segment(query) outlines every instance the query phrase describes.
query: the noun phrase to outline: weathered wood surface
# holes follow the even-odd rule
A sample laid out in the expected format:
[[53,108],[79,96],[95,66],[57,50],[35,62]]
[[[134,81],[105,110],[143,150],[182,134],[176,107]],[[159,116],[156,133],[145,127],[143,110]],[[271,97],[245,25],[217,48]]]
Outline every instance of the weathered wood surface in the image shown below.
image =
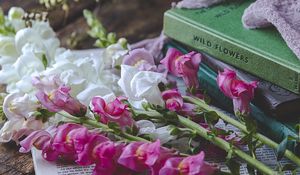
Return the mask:
[[[56,31],[61,41],[63,47],[71,47],[68,43],[70,37],[72,33],[78,38],[80,39],[79,44],[72,49],[81,49],[93,47],[94,40],[85,33],[88,28],[82,15],[82,10],[86,8],[94,11],[107,29],[110,31],[115,31],[119,37],[126,37],[130,43],[138,41],[147,38],[158,36],[162,28],[163,14],[165,10],[170,8],[172,0],[107,0],[103,1],[99,4],[92,0],[82,0],[78,3],[70,3],[70,11],[67,17],[65,18],[65,13],[60,9],[56,9],[49,13],[50,22]],[[31,158],[31,154],[22,154],[18,152],[19,147],[12,143],[5,144],[0,144],[0,175],[34,175],[33,163]],[[36,11],[44,9],[42,6],[38,4],[38,0],[0,0],[0,5],[6,13],[11,6],[21,6],[27,11]]]

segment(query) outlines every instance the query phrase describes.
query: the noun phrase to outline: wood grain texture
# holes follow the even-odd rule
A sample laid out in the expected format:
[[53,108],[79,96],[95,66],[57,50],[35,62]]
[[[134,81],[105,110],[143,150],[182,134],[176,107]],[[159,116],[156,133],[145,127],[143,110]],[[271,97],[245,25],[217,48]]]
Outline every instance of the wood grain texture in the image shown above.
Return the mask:
[[[87,8],[93,11],[102,22],[108,31],[113,31],[117,33],[118,37],[124,37],[128,39],[130,43],[136,42],[140,40],[157,36],[160,34],[162,27],[163,12],[169,8],[170,8],[172,0],[106,0],[99,4],[92,0],[82,0],[78,3],[70,4],[70,11],[67,18],[64,17],[65,15],[61,9],[55,9],[49,13],[50,23],[55,29],[63,47],[71,48],[68,42],[72,33],[74,32],[75,36],[80,39],[79,43],[74,49],[84,49],[93,47],[94,40],[87,35],[86,31],[88,27],[82,15],[82,10]],[[0,144],[0,175],[34,175],[33,164],[30,153],[26,154],[22,154],[18,152],[19,147],[14,144],[16,143],[8,143],[4,144]],[[27,11],[36,11],[45,9],[41,5],[37,4],[38,0],[0,0],[0,6],[6,13],[11,6],[21,6]],[[1,89],[3,93],[3,85]]]

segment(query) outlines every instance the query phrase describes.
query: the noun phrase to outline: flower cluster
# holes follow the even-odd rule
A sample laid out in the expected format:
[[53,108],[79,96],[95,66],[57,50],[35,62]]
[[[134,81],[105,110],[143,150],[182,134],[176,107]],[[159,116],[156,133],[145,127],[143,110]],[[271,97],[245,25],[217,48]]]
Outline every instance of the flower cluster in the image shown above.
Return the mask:
[[94,97],[92,100],[92,111],[97,114],[100,115],[100,120],[101,122],[106,124],[109,122],[114,122],[118,124],[121,128],[125,129],[125,127],[131,127],[134,125],[134,121],[132,117],[131,113],[128,108],[128,105],[124,104],[121,100],[121,97],[117,98],[115,98],[112,102],[106,103],[106,102],[103,98],[99,97]]
[[254,97],[254,90],[257,86],[258,82],[254,81],[249,83],[247,83],[241,80],[237,79],[236,74],[233,70],[225,69],[224,72],[219,72],[219,74],[217,78],[217,83],[220,89],[225,95],[233,100],[234,110],[236,114],[240,114],[244,116],[245,116],[249,115],[250,111],[250,102]]
[[184,81],[186,86],[191,89],[198,89],[199,87],[199,81],[197,75],[199,68],[199,67],[201,60],[202,55],[198,53],[194,52],[190,52],[190,53],[184,55],[178,50],[174,48],[169,48],[165,57],[161,62],[167,69],[170,73],[178,77],[182,77]]
[[[102,51],[98,54],[81,54],[59,47],[60,43],[55,33],[47,21],[33,20],[31,27],[26,27],[25,22],[22,17],[25,13],[23,9],[14,7],[10,9],[7,17],[2,16],[6,24],[12,27],[12,32],[8,33],[4,33],[0,32],[0,64],[1,68],[0,73],[0,83],[6,85],[6,90],[7,94],[4,100],[3,110],[4,114],[8,120],[0,130],[0,142],[6,142],[12,139],[16,141],[21,137],[28,134],[34,130],[40,129],[48,125],[46,120],[40,120],[44,117],[37,118],[37,114],[42,106],[47,106],[48,110],[52,112],[57,112],[63,109],[73,115],[78,116],[84,116],[88,111],[87,107],[94,96],[104,96],[111,93],[119,95],[123,93],[117,83],[120,78],[111,68],[121,64],[124,56],[128,50],[123,48],[119,42],[110,46]],[[53,117],[53,123],[60,122]]]
[[162,97],[166,104],[166,108],[170,110],[171,111],[177,112],[184,115],[193,116],[195,115],[195,113],[194,111],[196,107],[193,104],[184,102],[182,97],[180,93],[179,93],[177,89],[170,89],[172,90],[167,90],[163,92],[162,93]]
[[159,140],[153,143],[147,142],[134,142],[127,144],[119,142],[113,142],[104,135],[102,135],[94,131],[90,131],[84,126],[76,124],[63,124],[56,128],[52,128],[48,131],[42,130],[32,132],[29,136],[20,143],[21,145],[20,152],[28,152],[33,146],[42,151],[43,156],[46,160],[53,161],[62,158],[74,161],[78,164],[84,166],[94,164],[96,164],[93,173],[94,175],[101,174],[113,175],[124,174],[134,174],[134,172],[151,172],[152,175],[174,175],[191,174],[200,175],[204,174],[209,175],[214,173],[216,169],[204,161],[204,152],[200,152],[199,154],[193,156],[185,157],[178,156],[172,151],[161,146]]

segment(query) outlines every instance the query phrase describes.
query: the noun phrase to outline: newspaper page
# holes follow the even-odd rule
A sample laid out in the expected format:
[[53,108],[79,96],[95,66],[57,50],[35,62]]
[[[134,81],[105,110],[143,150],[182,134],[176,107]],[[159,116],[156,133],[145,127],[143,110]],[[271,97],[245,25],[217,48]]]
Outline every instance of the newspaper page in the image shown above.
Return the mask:
[[50,162],[46,160],[42,157],[42,153],[41,151],[34,148],[34,149],[31,150],[32,154],[33,161],[34,165],[35,173],[37,175],[91,175],[94,168],[94,165],[88,166],[82,166],[67,164],[65,164],[61,162]]
[[[94,165],[88,166],[80,166],[76,165],[64,164],[61,162],[49,162],[43,159],[41,155],[41,151],[35,150],[37,149],[32,149],[32,154],[34,165],[36,175],[91,175],[94,167]],[[276,167],[291,163],[290,161],[285,158],[278,162],[276,156],[276,151],[266,146],[264,146],[256,150],[258,159],[267,165],[275,169]],[[220,157],[216,155],[212,156],[208,153],[206,156],[206,160],[209,162],[217,163],[222,171],[229,171],[225,163],[225,159]],[[89,49],[91,50],[71,51],[78,57],[82,57],[101,54],[102,49]],[[221,120],[217,123],[218,127],[238,132],[240,131],[232,125],[227,125]],[[183,81],[179,81],[174,77],[170,77],[170,79],[176,80],[179,91],[184,92],[185,90],[185,86]],[[241,175],[248,175],[247,167],[247,163],[240,162],[241,165],[240,172]],[[217,108],[228,115],[234,117],[233,115],[221,109]],[[285,172],[285,175],[292,175],[292,172]],[[247,151],[247,145],[242,148],[245,151]],[[299,171],[296,175],[300,175]]]

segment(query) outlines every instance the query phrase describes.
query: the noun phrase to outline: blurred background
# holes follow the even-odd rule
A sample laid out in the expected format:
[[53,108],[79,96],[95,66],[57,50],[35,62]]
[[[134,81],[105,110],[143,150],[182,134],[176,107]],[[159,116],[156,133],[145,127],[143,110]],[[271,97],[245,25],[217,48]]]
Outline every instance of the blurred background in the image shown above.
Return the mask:
[[146,38],[151,38],[159,35],[162,29],[163,19],[163,14],[167,9],[171,8],[171,3],[177,0],[0,0],[0,5],[6,14],[10,7],[17,6],[24,8],[28,12],[34,12],[48,11],[49,19],[51,25],[57,33],[58,36],[61,40],[62,46],[73,49],[84,49],[93,47],[94,39],[88,36],[86,32],[88,30],[88,26],[83,16],[82,9],[88,9],[92,11],[102,23],[108,32],[116,32],[117,37],[126,37],[130,43],[136,42]]

